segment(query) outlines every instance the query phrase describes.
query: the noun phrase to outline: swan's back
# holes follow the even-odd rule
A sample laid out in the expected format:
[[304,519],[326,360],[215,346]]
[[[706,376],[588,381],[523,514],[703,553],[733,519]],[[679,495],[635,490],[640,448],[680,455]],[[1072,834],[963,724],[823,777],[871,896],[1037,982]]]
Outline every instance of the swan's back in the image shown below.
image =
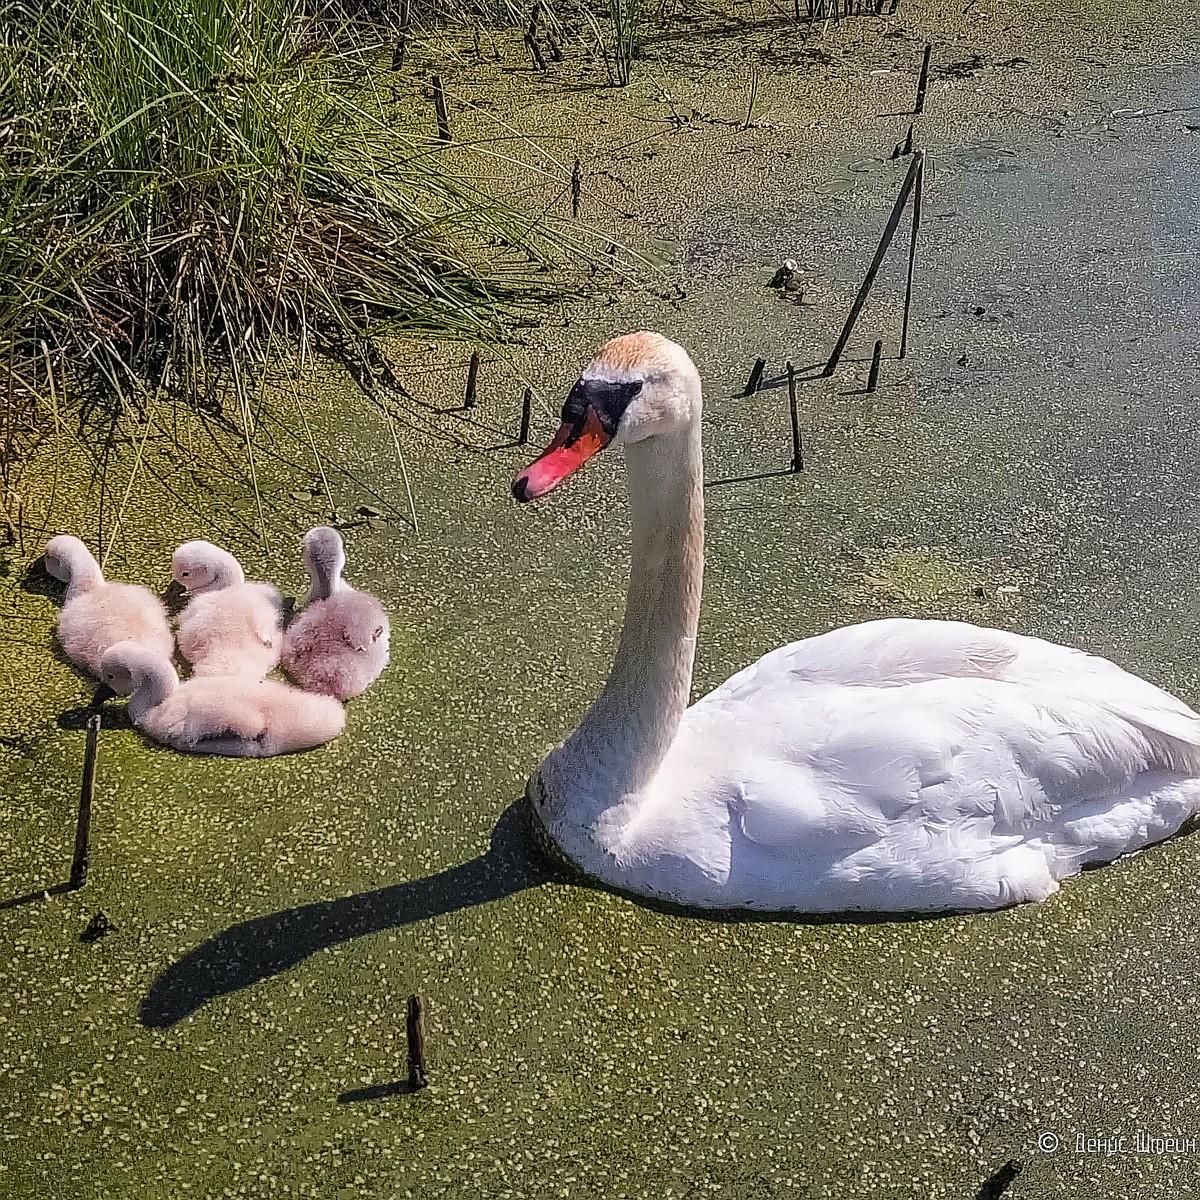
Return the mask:
[[282,599],[273,585],[257,582],[246,582],[197,595],[191,599],[179,617],[178,642],[180,652],[192,665],[196,675],[262,677],[279,663],[282,644]]
[[146,713],[139,724],[153,739],[186,751],[248,757],[265,757],[312,748],[336,737],[344,729],[345,711],[339,702],[329,697],[312,695],[272,680],[199,676],[179,685],[164,703]]
[[844,627],[778,648],[731,677],[688,711],[693,720],[736,703],[764,704],[801,684],[888,689],[936,679],[994,679],[1053,694],[1074,695],[1106,706],[1134,724],[1200,748],[1200,716],[1176,697],[1102,658],[1033,637],[961,622],[892,618]]
[[99,675],[101,661],[106,651],[122,641],[131,640],[170,659],[175,645],[164,605],[149,589],[139,585],[102,581],[67,601],[60,614],[56,628],[59,643],[67,657],[94,675]]
[[344,585],[327,598],[312,600],[289,626],[284,635],[282,662],[285,669],[304,689],[346,700],[360,694],[384,671],[389,659],[390,623],[385,611],[376,597]]

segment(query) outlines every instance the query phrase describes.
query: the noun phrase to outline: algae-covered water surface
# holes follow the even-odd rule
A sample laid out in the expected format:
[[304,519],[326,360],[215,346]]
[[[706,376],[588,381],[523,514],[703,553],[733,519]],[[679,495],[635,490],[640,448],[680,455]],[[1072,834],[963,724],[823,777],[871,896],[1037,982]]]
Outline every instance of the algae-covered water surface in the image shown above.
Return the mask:
[[[1157,65],[1167,33],[1126,36],[1127,67],[1063,66],[1064,39],[1112,36],[1063,26],[1045,42],[947,23],[935,62],[961,65],[974,37],[1002,67],[936,74],[923,135],[931,166],[910,359],[885,361],[884,386],[867,398],[858,377],[876,332],[894,341],[901,266],[887,267],[842,372],[801,387],[806,467],[792,476],[782,362],[821,362],[861,275],[905,165],[888,160],[913,78],[907,56],[836,59],[819,81],[767,65],[760,124],[669,123],[631,158],[632,131],[662,98],[710,113],[720,84],[737,94],[739,71],[687,60],[600,104],[541,89],[529,101],[540,122],[569,114],[595,156],[604,148],[640,235],[679,243],[682,302],[614,289],[534,331],[509,359],[484,359],[479,409],[455,414],[466,351],[404,347],[412,402],[378,407],[324,367],[276,380],[255,440],[261,503],[197,423],[189,452],[158,436],[110,447],[106,528],[97,530],[101,477],[71,437],[52,439],[26,472],[26,542],[4,550],[0,749],[0,1196],[175,1196],[968,1197],[1180,1197],[1200,1186],[1195,1049],[1200,846],[1186,836],[1070,882],[1045,904],[978,916],[899,922],[717,921],[664,912],[566,880],[531,847],[520,799],[530,770],[580,716],[604,680],[624,599],[628,531],[620,460],[602,458],[543,505],[518,509],[507,484],[535,448],[512,445],[525,379],[536,385],[535,440],[549,436],[558,399],[602,336],[649,325],[687,344],[706,379],[708,557],[697,692],[779,643],[874,615],[954,616],[1034,633],[1103,653],[1194,702],[1200,699],[1194,532],[1200,523],[1194,388],[1196,134],[1189,130],[1195,68]],[[182,757],[154,748],[118,722],[101,737],[90,881],[82,892],[51,894],[70,864],[88,687],[50,652],[56,597],[27,571],[49,530],[105,537],[114,576],[165,586],[174,544],[204,536],[235,549],[251,574],[301,592],[298,535],[334,510],[348,521],[349,579],[381,596],[393,617],[392,666],[350,709],[346,735],[315,753],[257,763]],[[410,992],[426,997],[431,1087],[408,1094],[404,1012]],[[809,263],[821,286],[801,305],[762,286],[786,255]],[[1085,1140],[1142,1134],[1194,1148],[1087,1153]],[[820,189],[849,158],[876,160],[851,189]],[[771,362],[763,391],[739,396],[756,356]],[[91,943],[79,936],[100,909],[115,928]],[[837,102],[813,109],[818,81]],[[299,396],[305,421],[283,419]]]

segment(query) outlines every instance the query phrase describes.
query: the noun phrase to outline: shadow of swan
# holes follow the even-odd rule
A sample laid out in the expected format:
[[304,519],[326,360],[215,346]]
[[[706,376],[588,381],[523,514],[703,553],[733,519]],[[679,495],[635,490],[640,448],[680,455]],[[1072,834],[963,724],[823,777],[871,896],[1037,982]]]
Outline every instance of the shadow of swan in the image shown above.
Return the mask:
[[836,924],[869,925],[937,922],[970,915],[983,919],[996,914],[951,910],[920,912],[856,911],[812,913],[768,910],[706,909],[632,894],[587,877],[556,857],[546,841],[533,831],[536,823],[527,797],[511,803],[496,822],[486,854],[432,876],[332,900],[318,902],[242,922],[219,933],[165,969],[152,985],[140,1007],[140,1023],[149,1028],[170,1027],[211,1001],[288,970],[319,951],[350,940],[498,900],[551,882],[569,884],[615,895],[658,914],[710,923],[785,924],[816,926]]
[[541,854],[531,831],[528,802],[523,798],[508,806],[493,829],[489,850],[477,858],[424,879],[400,883],[356,895],[314,903],[236,924],[209,939],[163,971],[144,998],[140,1010],[141,1024],[152,1029],[172,1026],[214,999],[286,971],[319,951],[366,935],[489,903],[565,876]]

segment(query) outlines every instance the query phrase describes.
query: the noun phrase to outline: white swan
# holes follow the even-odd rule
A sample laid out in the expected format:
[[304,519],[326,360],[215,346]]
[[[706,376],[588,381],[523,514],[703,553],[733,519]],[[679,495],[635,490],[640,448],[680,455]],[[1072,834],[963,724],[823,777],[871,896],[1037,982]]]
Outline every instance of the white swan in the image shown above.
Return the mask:
[[282,666],[304,689],[345,700],[360,694],[379,676],[389,661],[390,623],[378,599],[349,585],[342,576],[346,561],[343,539],[335,528],[320,526],[310,529],[304,537],[304,560],[310,579],[311,592],[309,602],[284,633]]
[[95,675],[99,675],[102,657],[106,650],[120,641],[131,639],[169,658],[173,654],[175,645],[165,607],[160,599],[144,586],[105,581],[98,562],[80,539],[64,534],[49,540],[44,553],[45,570],[67,585],[66,598],[57,623],[56,631],[61,649],[71,661]]
[[1200,716],[1174,697],[1102,659],[1036,639],[954,622],[889,619],[844,628],[772,651],[688,709],[703,567],[703,508],[699,377],[685,351],[659,335],[641,332],[606,344],[569,394],[559,433],[545,453],[517,477],[512,489],[520,501],[543,495],[609,441],[625,444],[633,527],[632,571],[625,619],[610,678],[577,730],[545,759],[528,788],[534,808],[555,844],[586,874],[625,891],[698,907],[802,912],[971,910],[1044,899],[1084,864],[1104,862],[1170,835],[1200,809]]
[[192,675],[263,677],[279,663],[283,644],[282,597],[272,584],[246,581],[242,566],[231,553],[207,541],[190,541],[178,547],[172,555],[173,581],[185,589],[191,598],[178,620],[178,647],[183,657],[192,665]]
[[345,711],[335,698],[311,694],[272,680],[231,677],[196,677],[181,683],[168,659],[129,640],[111,647],[103,657],[100,675],[103,682],[93,702],[99,704],[112,695],[130,695],[129,714],[134,724],[154,740],[184,752],[240,757],[269,757],[313,748],[337,737],[344,729]]

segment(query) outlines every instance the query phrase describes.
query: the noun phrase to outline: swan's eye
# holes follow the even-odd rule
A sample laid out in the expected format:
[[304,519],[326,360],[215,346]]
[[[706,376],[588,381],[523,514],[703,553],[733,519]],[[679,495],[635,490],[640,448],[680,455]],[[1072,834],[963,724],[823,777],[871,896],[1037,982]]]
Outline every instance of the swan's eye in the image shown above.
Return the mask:
[[383,627],[381,626],[375,629],[372,636],[373,640],[377,640],[382,636],[383,632]]
[[185,570],[181,572],[181,577],[186,578],[189,576],[190,572]]

